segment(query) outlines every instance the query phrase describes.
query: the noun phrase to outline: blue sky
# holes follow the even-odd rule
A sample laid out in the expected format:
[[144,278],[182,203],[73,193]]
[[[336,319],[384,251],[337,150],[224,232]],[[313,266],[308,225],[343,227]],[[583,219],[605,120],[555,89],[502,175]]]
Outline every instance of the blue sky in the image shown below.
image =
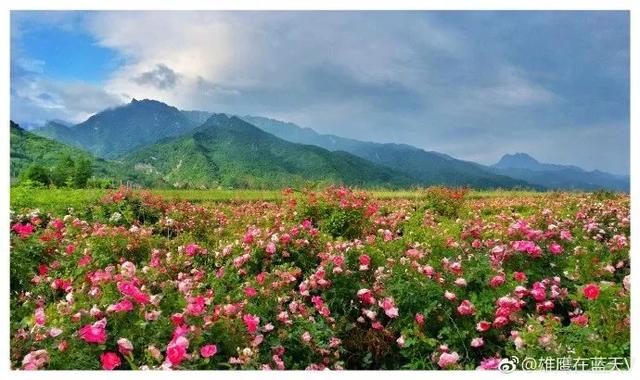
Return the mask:
[[180,108],[268,116],[292,122],[327,133],[373,141],[406,143],[489,165],[506,153],[525,151],[544,162],[562,163],[619,173],[629,172],[629,16],[627,12],[163,12],[13,12],[11,16],[11,118],[25,125],[37,125],[54,118],[76,123],[103,109],[127,102],[133,97],[158,99]]
[[62,29],[50,24],[41,25],[37,23],[33,23],[28,31],[20,39],[20,45],[22,49],[22,54],[36,61],[43,62],[42,70],[44,75],[61,80],[81,79],[91,83],[98,84],[106,78],[110,72],[118,68],[117,51],[99,46],[93,37],[85,33]]

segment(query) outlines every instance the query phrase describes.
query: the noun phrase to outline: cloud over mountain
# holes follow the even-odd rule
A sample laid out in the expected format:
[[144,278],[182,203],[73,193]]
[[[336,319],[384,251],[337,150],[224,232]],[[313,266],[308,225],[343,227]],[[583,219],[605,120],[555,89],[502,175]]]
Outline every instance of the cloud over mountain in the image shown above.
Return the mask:
[[[595,136],[582,138],[585,150],[600,149],[608,154],[579,156],[582,166],[620,172],[628,171],[628,63],[629,57],[628,14],[621,12],[198,12],[69,12],[67,18],[57,15],[59,25],[74,25],[69,29],[90,37],[95,47],[115,52],[117,64],[88,88],[89,97],[102,106],[125,103],[133,97],[158,99],[183,109],[197,109],[238,114],[258,114],[291,121],[328,133],[382,142],[403,142],[490,164],[523,141],[530,145],[528,151],[548,161],[575,162],[576,151],[555,149],[557,142],[569,146],[576,136],[603,126],[614,134],[603,142]],[[31,116],[78,120],[100,107],[75,106],[73,96],[64,92],[71,81],[49,75],[47,57],[33,57],[16,47],[25,43],[36,18],[13,12],[15,55],[24,60],[37,58],[43,61],[38,74],[12,76],[12,114],[18,120]],[[41,92],[57,101],[38,99]]]

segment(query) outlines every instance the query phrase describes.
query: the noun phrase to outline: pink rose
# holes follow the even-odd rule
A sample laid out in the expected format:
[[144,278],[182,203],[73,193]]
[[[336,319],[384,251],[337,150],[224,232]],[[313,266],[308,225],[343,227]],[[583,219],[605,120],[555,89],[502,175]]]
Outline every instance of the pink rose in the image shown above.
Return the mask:
[[476,324],[476,330],[480,332],[484,332],[489,330],[491,327],[491,323],[487,321],[481,321]]
[[103,318],[93,324],[85,325],[79,330],[79,334],[80,338],[89,343],[105,344],[106,340],[106,329],[105,331],[106,324],[106,319]]
[[362,255],[360,256],[359,257],[360,269],[362,270],[368,268],[368,266],[370,263],[370,257],[367,255]]
[[269,254],[271,255],[276,253],[276,246],[273,242],[269,242],[266,247],[265,251]]
[[523,272],[514,272],[513,276],[516,281],[521,282],[526,281],[527,277],[525,273]]
[[455,365],[459,359],[459,355],[455,352],[451,353],[443,352],[445,353],[442,353],[438,361],[438,365],[442,368],[444,368],[450,366]]
[[585,314],[581,314],[572,318],[571,317],[571,322],[576,324],[580,326],[585,326],[587,325],[589,321],[587,316]]
[[143,304],[149,303],[150,299],[150,296],[144,293],[130,281],[123,281],[117,283],[117,287],[120,292],[124,295],[131,297],[137,302]]
[[482,337],[477,337],[471,340],[471,347],[476,348],[482,347],[484,345],[484,341]]
[[552,253],[557,255],[562,253],[564,250],[564,248],[557,243],[556,242],[552,242],[549,246],[549,251]]
[[12,229],[15,232],[21,237],[19,238],[25,239],[32,235],[35,230],[35,228],[32,224],[28,223],[24,224],[18,223],[13,226]]
[[457,309],[459,314],[464,316],[473,315],[475,312],[475,308],[473,304],[469,301],[467,300],[463,300]]
[[23,359],[22,363],[23,365],[23,369],[28,370],[37,370],[43,368],[45,364],[49,361],[49,355],[47,350],[42,349],[40,350],[32,351],[27,354]]
[[189,256],[195,256],[198,252],[200,247],[196,244],[194,243],[190,243],[184,248],[184,252]]
[[257,294],[257,292],[255,288],[251,287],[246,287],[244,291],[246,296],[252,298],[250,297],[255,297]]
[[359,298],[362,303],[369,304],[373,305],[376,302],[372,292],[368,289],[360,289],[357,293],[358,298]]
[[381,303],[380,301],[380,305],[384,310],[386,315],[390,318],[394,318],[398,317],[398,309],[394,304],[393,300],[390,298],[385,298]]
[[504,275],[497,275],[492,278],[491,279],[489,283],[491,287],[498,287],[505,283],[505,279]]
[[75,250],[75,245],[71,244],[70,244],[66,246],[65,251],[67,255],[72,255]]
[[255,333],[260,322],[260,318],[254,315],[249,314],[245,314],[243,317],[243,321],[249,333],[253,334],[254,333]]
[[217,352],[217,346],[213,344],[207,344],[209,345],[202,346],[200,350],[200,353],[202,357],[207,358],[214,356]]
[[186,346],[179,344],[170,344],[167,348],[167,359],[171,365],[179,365],[184,359],[186,355]]
[[35,320],[37,325],[41,325],[41,326],[45,324],[45,312],[43,307],[40,307],[35,310]]
[[111,352],[106,352],[102,354],[101,353],[100,360],[101,358],[102,368],[105,370],[112,370],[117,367],[121,366],[121,360],[119,356],[115,353]]
[[120,338],[117,342],[118,346],[118,349],[121,354],[126,356],[127,355],[133,351],[133,345],[128,339],[124,338]]
[[63,330],[59,328],[53,327],[49,330],[49,335],[54,338],[62,334]]
[[130,301],[125,299],[121,301],[116,304],[108,306],[107,308],[107,312],[125,312],[132,311],[133,309],[133,305]]
[[568,240],[568,241],[572,240],[572,235],[570,231],[564,230],[560,232],[560,238],[563,240]]
[[496,357],[492,358],[483,359],[480,364],[480,369],[485,370],[497,370],[501,360],[500,358],[494,358]]
[[444,297],[448,300],[451,301],[455,301],[457,298],[456,294],[449,291],[445,291]]

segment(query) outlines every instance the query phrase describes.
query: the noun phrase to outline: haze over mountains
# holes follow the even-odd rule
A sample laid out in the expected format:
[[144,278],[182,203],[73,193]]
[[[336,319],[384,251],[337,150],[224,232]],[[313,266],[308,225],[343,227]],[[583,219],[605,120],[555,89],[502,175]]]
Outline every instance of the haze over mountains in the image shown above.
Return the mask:
[[261,117],[244,116],[245,120],[280,138],[294,142],[319,146],[332,151],[345,151],[372,162],[387,166],[419,180],[423,184],[431,185],[444,184],[451,186],[462,186],[466,185],[478,188],[495,188],[500,187],[507,188],[532,186],[521,181],[505,176],[495,174],[473,163],[455,159],[442,153],[430,152],[405,144],[367,142],[330,135],[321,135],[311,129],[298,127],[294,124]]
[[551,189],[560,188],[558,189],[595,190],[601,188],[605,188],[620,191],[629,191],[629,176],[616,175],[596,170],[592,171],[587,171],[576,166],[541,163],[527,154],[523,153],[505,154],[499,162],[491,166],[492,172],[524,180],[531,183],[535,183]]
[[[97,113],[82,123],[70,126],[56,120],[32,132],[41,136],[40,144],[51,145],[51,140],[85,150],[105,162],[114,177],[137,181],[146,186],[239,187],[273,188],[306,183],[331,183],[367,187],[403,187],[433,185],[462,186],[485,188],[582,189],[589,190],[601,188],[628,192],[630,178],[597,171],[589,172],[573,166],[542,164],[526,154],[506,155],[496,165],[488,166],[456,159],[445,154],[427,151],[405,144],[367,142],[324,134],[291,123],[255,116],[238,117],[201,111],[183,111],[158,101],[133,99],[131,103]],[[24,130],[14,134],[12,126],[12,176],[19,175],[19,169],[14,170],[13,139],[37,141]]]
[[593,190],[601,188],[619,191],[629,191],[629,176],[614,175],[600,171],[586,171],[576,166],[541,163],[525,153],[505,154],[498,163],[488,166],[455,159],[445,154],[426,151],[406,144],[380,143],[365,142],[331,135],[322,135],[309,128],[302,128],[295,124],[262,117],[245,116],[244,119],[272,134],[290,141],[321,146],[329,150],[343,150],[371,161],[386,165],[419,179],[429,184],[468,185],[475,187],[511,187],[507,180],[522,180],[535,187],[543,187],[549,189],[580,190]]

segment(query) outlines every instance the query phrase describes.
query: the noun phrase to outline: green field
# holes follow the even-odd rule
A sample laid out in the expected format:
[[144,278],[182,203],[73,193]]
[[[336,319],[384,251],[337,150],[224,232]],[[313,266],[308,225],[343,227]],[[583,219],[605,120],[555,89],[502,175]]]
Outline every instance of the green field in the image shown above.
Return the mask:
[[[10,203],[12,211],[37,208],[49,212],[65,212],[69,208],[78,208],[98,200],[104,195],[113,190],[95,189],[67,189],[63,188],[45,189],[33,189],[18,187],[12,187],[10,193]],[[155,189],[150,191],[167,199],[174,199],[185,200],[195,203],[211,202],[252,201],[260,200],[267,201],[277,201],[282,199],[282,191],[272,190],[229,190],[225,189],[213,190],[173,190]],[[478,191],[474,190],[466,198],[471,199],[498,197],[520,197],[540,195],[546,194],[542,192],[507,190]],[[396,191],[384,190],[366,190],[376,199],[419,199],[423,197],[423,190],[400,190]]]

